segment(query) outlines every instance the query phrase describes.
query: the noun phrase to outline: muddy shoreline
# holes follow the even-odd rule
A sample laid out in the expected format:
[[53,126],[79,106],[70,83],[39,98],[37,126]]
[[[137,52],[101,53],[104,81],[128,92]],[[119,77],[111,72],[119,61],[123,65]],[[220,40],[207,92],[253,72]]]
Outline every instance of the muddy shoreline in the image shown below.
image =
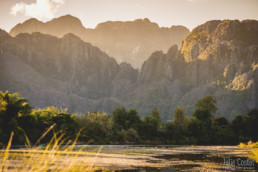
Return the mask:
[[[248,158],[250,149],[235,147],[237,146],[157,146],[153,147],[147,146],[133,146],[129,145],[111,146],[107,145],[103,146],[91,146],[77,145],[75,149],[80,150],[82,152],[73,151],[57,160],[60,165],[65,167],[65,164],[71,161],[86,163],[96,167],[101,171],[103,170],[112,171],[142,171],[140,172],[149,171],[157,172],[164,171],[254,171],[258,170],[256,162],[252,164],[253,160]],[[13,149],[9,151],[12,153],[26,151],[26,149]],[[252,162],[241,166],[237,162]]]

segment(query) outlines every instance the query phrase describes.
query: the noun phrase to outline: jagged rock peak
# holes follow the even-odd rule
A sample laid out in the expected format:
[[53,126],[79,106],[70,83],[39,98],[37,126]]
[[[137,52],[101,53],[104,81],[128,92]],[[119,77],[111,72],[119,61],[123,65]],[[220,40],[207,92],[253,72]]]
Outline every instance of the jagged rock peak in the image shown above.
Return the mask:
[[168,56],[173,58],[177,56],[178,48],[178,46],[176,45],[172,45],[174,46],[171,46],[168,50],[167,54]]
[[132,65],[126,62],[122,62],[121,64],[120,62],[120,68],[124,70],[131,69],[135,69],[131,66]]
[[4,30],[0,29],[0,38],[3,37],[9,36],[9,34]]
[[164,55],[163,51],[159,50],[161,51],[156,51],[151,54],[150,58],[151,58]]
[[55,40],[58,38],[56,37],[51,35],[45,34],[38,32],[34,32],[30,34],[28,33],[21,33],[15,36],[16,41],[17,40],[24,41],[33,40],[33,42],[37,43],[37,41],[42,42],[43,40],[52,41],[50,40]]
[[[35,18],[31,18],[27,20],[22,23],[23,24],[33,24],[44,23]],[[18,23],[18,25],[19,25],[19,24]]]
[[24,22],[17,25],[13,28],[11,29],[10,34],[10,35],[14,37],[20,33],[28,33],[39,32],[47,34],[55,35],[56,36],[61,37],[65,34],[74,31],[72,32],[78,33],[82,32],[85,29],[81,21],[77,18],[73,16],[69,15],[65,15],[58,18],[55,18],[45,23],[38,20],[34,18],[32,18]]
[[64,39],[76,39],[82,41],[80,37],[77,36],[72,33],[68,33],[66,34],[61,38]]
[[178,32],[190,32],[190,30],[184,26],[180,25],[174,25],[169,28],[172,30]]
[[61,39],[61,41],[66,42],[67,44],[67,46],[72,46],[73,43],[74,45],[81,44],[86,44],[91,46],[89,47],[93,47],[99,50],[100,52],[101,50],[99,48],[94,46],[90,43],[88,43],[84,41],[79,37],[76,35],[72,33],[68,33],[64,35]]
[[147,18],[143,18],[145,19],[137,19],[133,21],[135,22],[144,22],[151,23],[151,21]]
[[68,24],[77,25],[81,27],[82,25],[83,27],[82,23],[79,18],[75,17],[71,15],[67,14],[67,15],[62,16],[58,18],[55,18],[48,22],[46,23],[57,23],[55,22],[63,24],[67,24],[70,25]]
[[164,56],[164,55],[163,51],[156,51],[154,52],[153,52],[149,58],[144,62],[141,68],[141,73],[144,72],[144,71],[147,67],[150,68],[150,69],[155,67],[157,62],[160,58]]
[[[183,42],[181,48],[181,52],[184,56],[186,61],[190,61],[198,59],[206,59],[206,54],[210,54],[210,52],[214,51],[215,47],[222,46],[239,46],[240,43],[243,46],[258,45],[258,21],[254,20],[246,20],[242,21],[236,20],[212,20],[214,21],[209,21],[195,28],[186,38]],[[212,45],[213,47],[209,46]]]
[[20,33],[21,33],[22,30],[22,33],[33,33],[34,30],[40,30],[44,24],[44,23],[40,21],[35,18],[30,18],[32,19],[27,20],[22,23],[17,24],[17,25],[10,30],[9,34],[14,37]]
[[[212,20],[214,21],[209,21],[197,27],[187,36],[186,40],[198,35],[195,34],[198,33],[198,32],[202,34],[207,37],[208,35],[206,34],[212,34],[213,35],[209,35],[213,38],[217,37],[217,39],[221,39],[221,38],[225,40],[236,39],[240,41],[244,41],[248,39],[253,40],[255,40],[250,37],[254,37],[253,33],[257,35],[258,35],[258,21],[254,20],[246,20],[242,21],[236,20]],[[256,35],[255,39],[256,43],[258,43],[258,38]],[[201,37],[194,37],[197,38],[202,38],[200,34],[199,36]],[[249,31],[253,32],[250,35]]]
[[[11,38],[8,33],[4,30],[0,29],[0,44],[1,44],[10,38]],[[0,51],[1,53],[1,49]]]
[[98,24],[96,27],[96,29],[115,29],[127,27],[129,26],[134,27],[138,27],[140,26],[145,27],[158,28],[159,28],[159,25],[156,23],[152,22],[147,18],[143,18],[145,19],[137,19],[133,21],[109,21],[102,23]]
[[106,52],[110,56],[114,57],[119,62],[129,62],[133,67],[140,68],[142,64],[149,56],[153,52],[157,50],[163,50],[165,53],[171,45],[176,44],[179,46],[184,38],[189,34],[189,30],[180,26],[176,26],[169,28],[164,28],[160,27],[155,23],[146,18],[144,19],[139,19],[132,21],[110,21],[99,24],[95,29],[88,29],[84,27],[79,19],[70,15],[66,15],[52,20],[45,23],[37,21],[36,19],[32,19],[27,22],[35,23],[33,25],[24,23],[16,26],[11,30],[10,35],[15,36],[21,33],[29,33],[38,32],[55,36],[61,38],[68,33],[72,33],[80,37],[83,41],[88,42]]

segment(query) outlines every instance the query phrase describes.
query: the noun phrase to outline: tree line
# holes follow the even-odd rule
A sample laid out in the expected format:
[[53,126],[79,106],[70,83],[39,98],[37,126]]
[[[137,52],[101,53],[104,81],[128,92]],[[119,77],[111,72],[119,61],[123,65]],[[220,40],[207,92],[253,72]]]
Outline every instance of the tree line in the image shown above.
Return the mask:
[[[10,94],[7,90],[5,93],[0,92],[0,143],[7,144],[12,131],[14,131],[13,144],[24,144],[28,139],[32,144],[39,143],[47,143],[53,136],[53,134],[58,135],[65,134],[67,141],[74,140],[79,133],[79,142],[85,144],[148,144],[205,145],[235,145],[241,142],[254,141],[258,141],[258,109],[255,108],[246,114],[236,116],[233,121],[228,121],[224,116],[215,116],[217,109],[216,102],[212,96],[207,95],[195,103],[195,110],[192,116],[186,116],[183,106],[178,106],[174,113],[174,121],[163,122],[160,116],[159,110],[155,108],[148,117],[141,118],[136,109],[127,110],[123,107],[116,108],[111,115],[104,113],[99,113],[93,112],[85,114],[68,113],[67,109],[64,109],[52,106],[41,109],[32,108],[27,100],[21,97],[19,93]],[[39,141],[38,139],[52,126],[53,128]]]

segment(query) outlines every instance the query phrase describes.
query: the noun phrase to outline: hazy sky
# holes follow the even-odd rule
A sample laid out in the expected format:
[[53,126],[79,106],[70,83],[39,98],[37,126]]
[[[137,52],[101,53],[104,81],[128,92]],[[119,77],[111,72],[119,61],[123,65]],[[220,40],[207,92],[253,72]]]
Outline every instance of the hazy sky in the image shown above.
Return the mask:
[[79,18],[85,27],[90,28],[94,28],[99,23],[110,20],[114,21],[115,20],[123,21],[134,20],[138,18],[147,18],[163,27],[170,27],[173,25],[183,25],[191,29],[209,20],[220,19],[237,19],[241,20],[246,19],[254,19],[258,20],[258,0],[0,0],[0,28],[9,31],[14,26],[32,17],[38,18],[40,20],[47,21],[55,17],[58,17],[66,14],[70,14]]

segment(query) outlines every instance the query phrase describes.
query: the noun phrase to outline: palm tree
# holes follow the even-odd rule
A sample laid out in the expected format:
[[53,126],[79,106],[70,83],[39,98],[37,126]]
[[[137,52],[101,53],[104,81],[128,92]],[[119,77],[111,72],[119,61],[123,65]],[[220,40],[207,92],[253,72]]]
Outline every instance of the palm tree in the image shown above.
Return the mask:
[[2,142],[6,142],[8,139],[11,133],[11,131],[13,131],[17,130],[18,123],[16,119],[19,116],[21,116],[29,114],[32,108],[30,106],[27,100],[21,97],[19,93],[15,93],[11,94],[7,91],[4,93],[0,91],[0,137],[0,141]]

